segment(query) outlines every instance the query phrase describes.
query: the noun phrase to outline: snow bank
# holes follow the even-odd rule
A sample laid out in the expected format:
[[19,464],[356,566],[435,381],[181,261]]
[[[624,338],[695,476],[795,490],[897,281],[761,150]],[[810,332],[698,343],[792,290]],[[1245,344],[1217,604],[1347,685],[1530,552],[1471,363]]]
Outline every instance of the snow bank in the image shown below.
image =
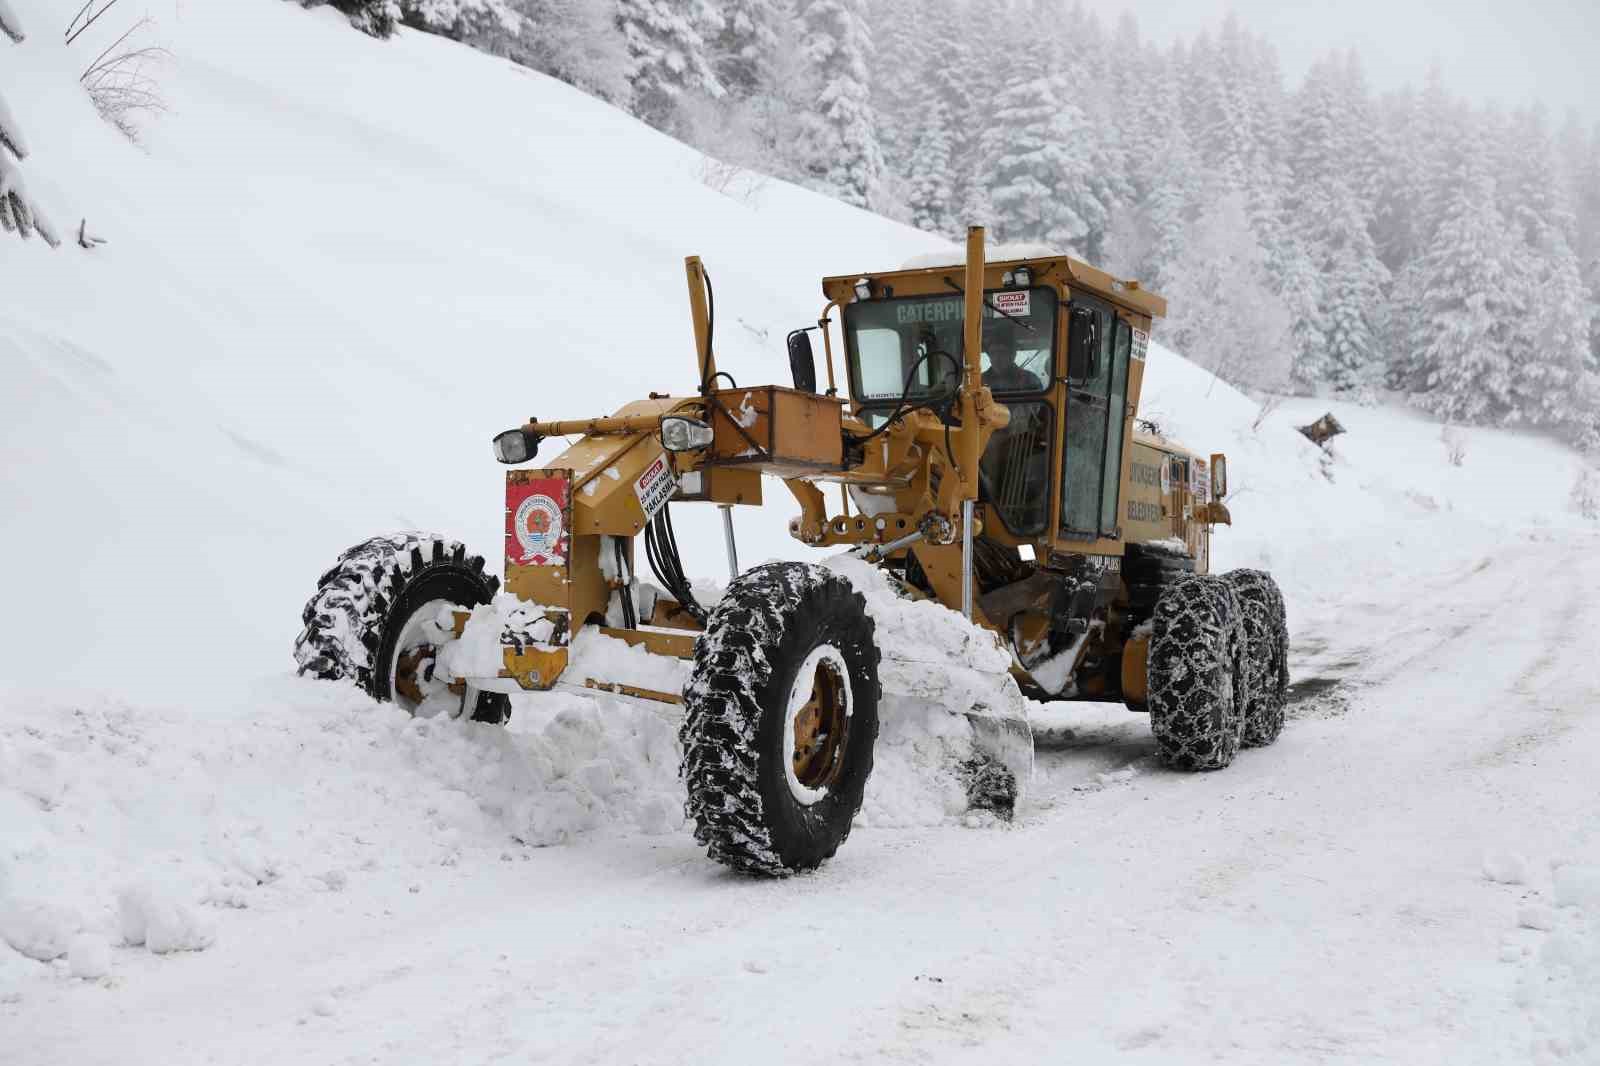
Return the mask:
[[[1523,960],[1515,991],[1516,1003],[1526,1014],[1531,1036],[1531,1060],[1539,1063],[1600,1062],[1600,865],[1557,860],[1553,865],[1547,897],[1553,905],[1533,904],[1519,909],[1518,924],[1540,938],[1533,943],[1512,943],[1506,957]],[[1529,910],[1536,910],[1538,921],[1529,921]]]
[[9,946],[0,955],[43,961],[66,957],[73,972],[96,977],[109,968],[100,945],[140,946],[156,953],[202,950],[226,935],[228,910],[282,906],[343,887],[362,876],[451,865],[464,850],[551,845],[585,837],[677,833],[684,825],[674,722],[632,701],[558,694],[518,702],[511,729],[454,721],[412,720],[339,684],[286,680],[267,684],[205,716],[128,706],[97,697],[70,703],[0,691],[0,941]]

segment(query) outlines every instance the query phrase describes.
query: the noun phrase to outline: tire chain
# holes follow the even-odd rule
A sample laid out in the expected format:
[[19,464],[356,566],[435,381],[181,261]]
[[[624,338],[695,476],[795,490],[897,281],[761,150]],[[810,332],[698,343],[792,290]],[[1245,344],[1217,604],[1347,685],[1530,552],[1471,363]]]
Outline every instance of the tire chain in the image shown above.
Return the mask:
[[1218,577],[1199,575],[1181,580],[1164,592],[1155,609],[1149,656],[1149,707],[1152,729],[1164,759],[1174,768],[1186,770],[1220,769],[1230,764],[1240,745],[1245,695],[1235,683],[1243,680],[1244,627],[1240,603],[1229,583]]
[[1241,605],[1247,644],[1244,661],[1247,680],[1242,742],[1245,747],[1265,746],[1275,742],[1283,729],[1288,684],[1286,611],[1281,591],[1271,575],[1261,570],[1237,569],[1223,575],[1232,587]]

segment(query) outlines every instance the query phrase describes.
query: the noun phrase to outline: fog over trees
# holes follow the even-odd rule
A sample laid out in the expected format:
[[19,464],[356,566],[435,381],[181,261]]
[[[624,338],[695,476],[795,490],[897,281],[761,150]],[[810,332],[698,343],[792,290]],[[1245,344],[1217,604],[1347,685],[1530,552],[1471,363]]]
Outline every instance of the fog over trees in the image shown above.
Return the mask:
[[1231,16],[1213,33],[1163,48],[1145,39],[1131,16],[1110,25],[1092,9],[1058,0],[336,0],[358,27],[381,37],[401,24],[446,35],[546,72],[614,102],[734,168],[781,178],[955,239],[969,222],[987,223],[997,239],[1044,242],[1140,280],[1173,301],[1161,334],[1195,360],[1242,386],[1364,396],[1395,388],[1446,419],[1543,426],[1600,446],[1600,133],[1535,109],[1471,107],[1437,78],[1395,93],[1373,93],[1355,54],[1328,54],[1297,86],[1287,83],[1272,45]]

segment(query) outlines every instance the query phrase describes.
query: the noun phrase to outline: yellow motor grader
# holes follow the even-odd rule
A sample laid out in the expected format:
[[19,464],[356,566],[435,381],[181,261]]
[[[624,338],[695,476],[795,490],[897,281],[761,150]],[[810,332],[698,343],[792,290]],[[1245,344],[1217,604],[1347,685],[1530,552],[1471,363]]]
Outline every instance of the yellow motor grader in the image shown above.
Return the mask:
[[[575,685],[682,706],[682,774],[697,838],[718,862],[776,876],[820,865],[846,839],[870,773],[882,699],[908,691],[969,719],[980,760],[966,768],[972,801],[1008,814],[1033,768],[1026,695],[1042,700],[1118,701],[1149,716],[1161,756],[1178,770],[1225,768],[1241,746],[1271,744],[1283,726],[1287,640],[1282,595],[1261,571],[1208,575],[1211,528],[1229,522],[1225,456],[1202,457],[1139,425],[1137,413],[1152,321],[1166,312],[1160,296],[1065,255],[987,262],[982,227],[971,228],[964,263],[824,278],[822,316],[787,338],[792,386],[739,387],[715,366],[712,281],[696,256],[686,260],[699,383],[687,396],[649,395],[603,418],[529,422],[493,438],[506,473],[504,591],[481,559],[453,540],[413,533],[377,537],[343,553],[305,608],[296,654],[302,674],[353,680],[372,696],[416,713],[505,722],[512,694]],[[803,546],[848,551],[855,568],[779,561],[739,572],[730,508],[762,503],[764,476],[780,478],[800,507],[788,530]],[[697,500],[722,507],[732,580],[715,604],[701,604],[679,558],[670,506]],[[690,665],[685,682],[667,689],[621,667],[633,647]],[[863,570],[916,610],[914,632],[859,588]],[[577,435],[579,440],[541,468],[528,467],[544,439]],[[619,654],[573,657],[576,647],[605,638]],[[657,583],[641,582],[635,567],[640,542]],[[819,390],[813,334],[821,336],[827,387]],[[822,488],[838,485],[836,511]]]

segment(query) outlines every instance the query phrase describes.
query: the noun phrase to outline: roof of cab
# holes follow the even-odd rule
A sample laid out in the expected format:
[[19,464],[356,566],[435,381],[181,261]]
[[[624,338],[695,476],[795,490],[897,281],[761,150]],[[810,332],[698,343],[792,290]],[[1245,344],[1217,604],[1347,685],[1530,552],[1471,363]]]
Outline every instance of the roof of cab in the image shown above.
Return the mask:
[[[1080,287],[1138,314],[1150,317],[1165,317],[1167,304],[1163,297],[1142,287],[1138,281],[1118,278],[1071,256],[1056,254],[1001,260],[986,260],[986,272],[1005,272],[1024,266],[1031,268],[1041,280],[1059,269],[1068,287]],[[959,260],[943,265],[913,266],[889,271],[865,272],[825,277],[822,283],[823,293],[832,300],[864,278],[887,282],[913,277],[936,279],[948,275],[951,269],[963,265]]]

